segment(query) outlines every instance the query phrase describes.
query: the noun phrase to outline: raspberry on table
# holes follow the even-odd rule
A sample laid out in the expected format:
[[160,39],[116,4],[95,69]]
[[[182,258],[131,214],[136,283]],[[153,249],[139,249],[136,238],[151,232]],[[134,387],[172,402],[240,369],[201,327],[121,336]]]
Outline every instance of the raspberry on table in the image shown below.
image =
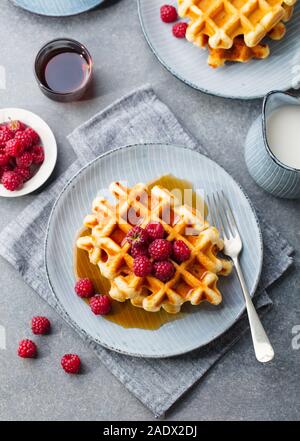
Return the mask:
[[19,140],[21,142],[23,149],[24,150],[28,148],[32,145],[32,141],[30,136],[26,131],[17,131],[14,138],[15,139]]
[[188,27],[187,23],[183,22],[175,23],[172,29],[173,35],[177,38],[185,38],[186,34],[187,27]]
[[31,141],[31,145],[35,145],[40,142],[40,138],[38,134],[35,130],[30,127],[27,127],[25,130],[25,132],[29,137]]
[[147,231],[139,226],[135,226],[127,233],[126,238],[127,242],[128,242],[131,244],[144,244],[148,243],[148,235]]
[[109,313],[111,309],[111,301],[109,296],[96,294],[95,296],[91,298],[90,303],[90,307],[92,311],[95,315],[105,315]]
[[33,163],[35,164],[39,164],[43,163],[45,157],[44,150],[42,146],[34,146],[32,150],[33,159]]
[[152,264],[150,260],[145,256],[138,256],[138,257],[134,259],[133,270],[134,274],[138,277],[145,277],[152,273]]
[[20,156],[23,152],[25,148],[23,142],[20,140],[15,138],[10,140],[6,143],[5,149],[5,153],[10,156],[15,157],[16,157]]
[[165,232],[163,227],[161,223],[159,222],[150,222],[145,228],[146,232],[147,231],[149,238],[150,241],[152,241],[156,239],[163,239],[164,237]]
[[19,174],[14,171],[7,171],[3,173],[2,177],[1,182],[6,189],[12,191],[14,191],[20,188],[23,182],[23,180],[20,174]]
[[13,171],[18,174],[22,177],[23,183],[27,181],[32,177],[32,173],[30,169],[31,168],[16,166]]
[[25,340],[20,341],[18,348],[18,356],[24,358],[33,358],[36,356],[37,352],[37,347],[35,343],[31,340],[27,339],[23,339]]
[[5,129],[1,129],[0,132],[0,148],[4,148],[5,147],[7,142],[13,138],[13,136],[9,130]]
[[176,21],[178,17],[177,11],[175,7],[171,5],[166,5],[168,4],[161,6],[160,11],[161,20],[166,23],[170,23]]
[[16,162],[17,166],[22,167],[30,167],[33,162],[33,155],[31,152],[25,151],[18,157],[17,156]]
[[173,256],[176,261],[180,263],[185,261],[189,259],[191,254],[191,252],[188,246],[181,240],[178,240],[173,243]]
[[157,261],[164,260],[168,259],[171,255],[172,251],[172,243],[169,241],[165,239],[155,239],[150,245],[148,249],[150,255],[153,259]]
[[134,243],[131,247],[131,248],[130,252],[132,257],[135,258],[139,256],[147,256],[149,255],[148,250],[148,246],[144,244],[136,244]]
[[173,278],[175,272],[175,268],[173,264],[169,261],[158,261],[160,262],[155,262],[153,266],[153,275],[158,279],[163,282],[166,282]]
[[75,291],[79,297],[86,298],[92,297],[94,294],[94,289],[93,282],[88,278],[82,278],[77,281],[75,285]]
[[10,160],[10,156],[5,153],[0,153],[0,166],[4,166],[8,164]]
[[48,318],[43,316],[36,316],[32,318],[31,323],[31,328],[33,333],[37,335],[41,335],[48,334],[50,330],[50,326],[51,326],[50,322]]
[[16,133],[17,131],[21,131],[25,130],[26,126],[24,123],[18,120],[12,120],[8,122],[7,127],[12,133]]
[[76,354],[65,354],[61,359],[61,365],[65,372],[72,374],[76,374],[79,373],[80,368],[81,364],[81,361],[78,355]]

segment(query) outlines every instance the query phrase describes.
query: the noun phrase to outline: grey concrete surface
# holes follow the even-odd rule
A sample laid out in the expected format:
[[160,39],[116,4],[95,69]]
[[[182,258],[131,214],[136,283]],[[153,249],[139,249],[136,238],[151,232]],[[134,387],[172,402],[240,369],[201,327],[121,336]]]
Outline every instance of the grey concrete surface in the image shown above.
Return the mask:
[[[148,82],[152,84],[159,97],[168,105],[187,128],[206,146],[212,157],[227,169],[244,187],[266,219],[277,227],[298,251],[300,247],[300,203],[272,198],[258,188],[247,173],[243,157],[243,145],[248,128],[260,111],[261,101],[247,102],[231,101],[205,95],[189,88],[164,70],[149,49],[141,32],[135,0],[107,1],[103,7],[77,17],[60,19],[35,16],[16,8],[8,0],[2,0],[0,16],[1,65],[5,66],[7,77],[7,89],[0,91],[0,107],[14,106],[26,108],[37,113],[49,123],[57,137],[59,153],[56,174],[62,171],[74,160],[74,154],[65,136],[82,122],[113,101],[134,88]],[[21,277],[8,263],[0,259],[0,290],[1,294],[0,323],[7,330],[7,350],[0,350],[0,420],[153,420],[153,415],[119,383],[83,344],[76,334],[23,282]],[[245,335],[239,342],[165,417],[170,420],[300,420],[300,350],[292,350],[292,327],[300,323],[299,295],[300,291],[300,259],[297,251],[293,269],[270,290],[275,307],[263,320],[275,348],[277,358],[269,365],[259,365],[254,357],[249,334]],[[68,36],[82,41],[90,50],[94,58],[95,70],[95,84],[92,98],[77,103],[63,104],[52,102],[42,95],[35,82],[32,69],[35,54],[43,43],[58,36]],[[41,356],[33,362],[16,357],[17,342],[22,338],[30,336],[28,322],[33,314],[46,314],[53,323],[53,334],[42,338]],[[0,228],[2,228],[36,197],[31,195],[17,200],[0,199]],[[84,374],[77,376],[68,376],[59,367],[60,355],[70,351],[80,354],[85,366]]]

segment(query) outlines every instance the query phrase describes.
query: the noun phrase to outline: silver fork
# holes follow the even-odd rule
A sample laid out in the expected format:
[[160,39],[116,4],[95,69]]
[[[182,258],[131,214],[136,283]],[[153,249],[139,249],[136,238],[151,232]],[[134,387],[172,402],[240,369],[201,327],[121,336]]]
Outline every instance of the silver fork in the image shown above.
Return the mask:
[[208,202],[210,210],[211,223],[218,226],[223,237],[224,243],[224,254],[231,258],[237,273],[241,286],[245,300],[250,326],[255,354],[258,361],[263,362],[271,361],[274,357],[274,351],[253,304],[252,300],[247,287],[239,261],[239,255],[242,250],[243,245],[233,213],[223,191],[221,193],[217,192],[208,197]]

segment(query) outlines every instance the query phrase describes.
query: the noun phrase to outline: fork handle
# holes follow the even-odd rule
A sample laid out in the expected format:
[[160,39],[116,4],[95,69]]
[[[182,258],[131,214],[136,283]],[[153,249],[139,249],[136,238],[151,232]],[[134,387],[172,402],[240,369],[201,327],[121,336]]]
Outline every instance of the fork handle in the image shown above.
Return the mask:
[[263,327],[260,319],[253,304],[252,300],[247,287],[242,270],[240,266],[238,258],[234,258],[233,261],[243,292],[245,300],[250,326],[254,349],[257,360],[261,362],[266,362],[271,361],[274,357],[274,351],[267,335]]

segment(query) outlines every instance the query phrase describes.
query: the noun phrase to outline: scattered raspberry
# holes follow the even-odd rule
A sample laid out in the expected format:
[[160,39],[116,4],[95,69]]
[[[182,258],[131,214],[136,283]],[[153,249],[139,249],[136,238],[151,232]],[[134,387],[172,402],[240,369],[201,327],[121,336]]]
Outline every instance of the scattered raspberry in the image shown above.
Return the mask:
[[155,260],[159,261],[168,259],[170,257],[172,250],[172,243],[167,240],[163,239],[156,239],[150,244],[149,249],[149,253],[151,257]]
[[31,145],[35,145],[40,142],[40,138],[38,134],[35,130],[30,127],[26,128],[25,132],[29,137],[31,141]]
[[189,259],[191,252],[188,246],[181,240],[178,240],[174,242],[173,247],[173,253],[174,259],[178,262],[183,262]]
[[163,282],[166,282],[170,280],[173,276],[175,272],[175,268],[173,264],[169,261],[161,261],[159,262],[155,262],[153,266],[153,275],[158,279]]
[[163,5],[162,7],[161,5],[160,12],[161,20],[166,23],[170,23],[176,21],[178,17],[177,11],[175,7],[171,5]]
[[142,228],[138,226],[135,226],[127,233],[126,238],[127,241],[132,244],[146,244],[148,241],[148,233]]
[[100,295],[98,294],[93,297],[92,297],[90,301],[90,305],[92,312],[96,315],[104,315],[109,313],[111,309],[111,301],[108,295]]
[[134,259],[133,270],[134,274],[138,277],[145,277],[149,275],[152,271],[152,264],[150,260],[145,256],[140,256]]
[[13,136],[9,130],[5,129],[1,129],[0,132],[0,148],[4,148],[5,147],[7,142],[13,138]]
[[10,140],[6,143],[5,152],[6,154],[13,157],[17,157],[19,156],[23,153],[24,149],[25,148],[23,142],[20,140],[15,138]]
[[50,329],[50,322],[48,319],[48,318],[41,316],[36,316],[32,318],[31,323],[31,328],[33,333],[43,335],[49,333]]
[[164,229],[161,223],[159,222],[152,222],[148,224],[145,229],[147,231],[150,241],[152,241],[156,239],[163,239],[164,237]]
[[24,358],[33,358],[36,356],[37,352],[37,348],[36,344],[32,341],[28,339],[23,339],[25,340],[20,341],[18,349],[18,356]]
[[33,158],[34,165],[35,164],[39,164],[43,163],[45,155],[44,154],[44,150],[42,146],[34,146],[32,150]]
[[19,166],[15,168],[14,171],[16,173],[22,177],[23,183],[27,181],[32,177],[32,173],[30,169],[30,168],[23,167],[19,167]]
[[13,134],[17,132],[17,131],[21,131],[25,130],[26,126],[25,124],[18,120],[11,120],[7,125],[7,127]]
[[94,288],[93,284],[91,280],[87,278],[83,278],[78,280],[75,285],[75,291],[79,297],[86,298],[92,297],[94,294]]
[[185,38],[186,34],[187,27],[188,27],[187,23],[183,22],[179,22],[179,23],[174,24],[172,31],[174,36],[177,38]]
[[2,177],[1,182],[6,189],[12,191],[19,189],[23,182],[21,175],[20,175],[14,171],[7,171],[5,172],[4,172]]
[[18,139],[21,142],[23,149],[24,150],[28,148],[32,145],[32,141],[30,136],[26,133],[26,129],[25,131],[17,131],[14,137],[14,139]]
[[10,160],[10,156],[5,153],[0,153],[0,166],[4,166],[8,164]]
[[78,355],[74,354],[66,354],[62,357],[61,361],[61,365],[65,372],[72,374],[76,374],[78,373],[80,369],[81,361]]
[[137,243],[138,244],[133,244],[131,248],[131,255],[134,259],[135,258],[139,256],[149,256],[148,249],[147,245],[143,244],[141,245]]
[[17,156],[16,162],[17,166],[22,167],[26,167],[26,168],[30,167],[33,162],[33,154],[27,151],[26,151],[23,153],[18,157]]

